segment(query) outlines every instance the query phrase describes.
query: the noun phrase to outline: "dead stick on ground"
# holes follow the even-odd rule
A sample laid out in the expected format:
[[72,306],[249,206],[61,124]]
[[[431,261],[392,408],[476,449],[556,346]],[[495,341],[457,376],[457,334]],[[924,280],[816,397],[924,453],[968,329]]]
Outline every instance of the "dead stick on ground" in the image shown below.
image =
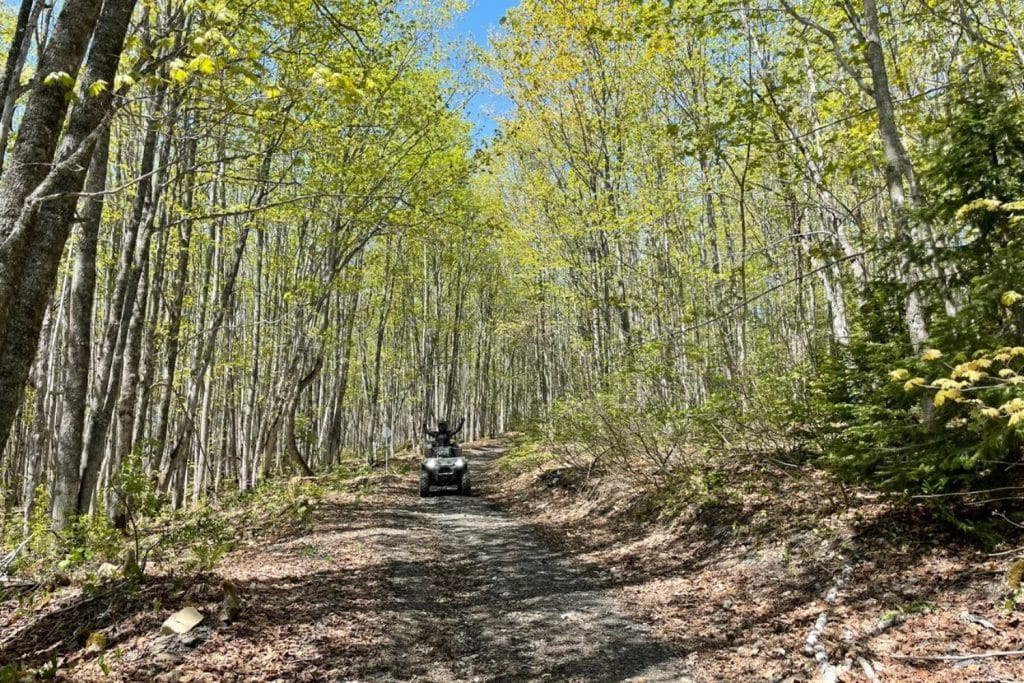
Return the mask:
[[819,615],[814,625],[805,639],[804,650],[807,654],[813,656],[820,668],[820,680],[824,683],[835,683],[838,679],[838,669],[831,663],[827,652],[820,642],[821,637],[829,620],[829,613],[836,605],[840,597],[840,592],[845,584],[852,577],[853,569],[851,565],[844,565],[825,597],[826,607]]
[[983,653],[951,655],[891,655],[892,659],[909,660],[953,661],[964,661],[973,659],[977,659],[1020,656],[1024,656],[1024,650],[1016,650],[1012,651],[999,651]]
[[877,675],[871,663],[863,657],[858,657],[857,661],[861,667],[866,678],[872,683],[881,683],[881,681]]
[[5,572],[7,568],[13,564],[17,556],[28,544],[31,538],[26,538],[15,548],[4,557],[0,562],[0,573]]

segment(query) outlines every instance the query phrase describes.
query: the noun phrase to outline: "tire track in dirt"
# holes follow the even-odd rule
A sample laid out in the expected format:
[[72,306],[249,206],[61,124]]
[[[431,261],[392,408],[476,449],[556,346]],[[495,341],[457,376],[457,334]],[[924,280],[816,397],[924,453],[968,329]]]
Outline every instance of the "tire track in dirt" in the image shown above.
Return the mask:
[[[544,545],[531,528],[479,497],[467,498],[442,494],[423,499],[410,498],[408,504],[393,512],[397,527],[407,533],[387,534],[385,546],[392,556],[402,556],[408,569],[430,566],[430,571],[411,570],[391,577],[395,601],[406,608],[395,609],[394,622],[411,626],[410,643],[421,632],[435,655],[434,665],[420,672],[428,680],[493,680],[678,681],[687,679],[682,662],[643,626],[627,618],[610,596],[562,557]],[[487,495],[487,471],[503,448],[467,449],[477,489]]]

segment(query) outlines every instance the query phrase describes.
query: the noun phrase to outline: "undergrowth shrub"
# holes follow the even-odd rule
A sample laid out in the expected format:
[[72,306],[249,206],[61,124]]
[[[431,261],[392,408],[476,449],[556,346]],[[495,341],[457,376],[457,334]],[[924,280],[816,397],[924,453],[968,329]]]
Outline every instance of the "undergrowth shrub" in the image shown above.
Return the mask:
[[691,425],[684,412],[667,401],[656,398],[638,399],[635,393],[620,390],[601,393],[586,399],[568,398],[557,401],[550,417],[549,435],[554,442],[563,445],[569,459],[577,466],[591,470],[595,468],[614,471],[617,475],[649,487],[656,487],[658,482],[669,477],[675,467],[686,455],[682,446],[686,443],[685,432]]
[[49,498],[45,484],[36,487],[33,504],[27,525],[16,530],[9,529],[5,544],[16,548],[25,540],[24,551],[16,555],[8,572],[38,578],[44,578],[55,571],[72,572],[80,568],[117,560],[124,548],[123,537],[110,521],[102,504],[98,503],[97,514],[93,517],[84,515],[72,521],[64,531],[58,532],[52,529],[48,510]]
[[495,463],[500,471],[511,474],[520,474],[527,471],[537,469],[559,457],[540,443],[532,441],[521,441],[509,448],[509,450]]
[[671,519],[696,506],[707,509],[724,507],[737,502],[739,498],[731,473],[724,469],[713,467],[689,467],[676,469],[668,480],[662,483],[654,493],[646,499],[636,516]]
[[[187,572],[208,572],[247,535],[272,533],[294,523],[308,523],[330,489],[347,486],[352,480],[372,473],[361,460],[353,467],[342,465],[320,476],[263,481],[258,487],[245,491],[233,490],[179,510],[172,510],[152,479],[145,476],[140,449],[128,455],[108,490],[97,494],[95,514],[74,519],[66,530],[58,533],[52,529],[46,485],[38,486],[29,520],[25,523],[15,516],[5,520],[3,542],[6,547],[15,548],[26,542],[8,572],[45,581],[57,573],[88,586],[97,582],[97,567],[106,561],[120,568],[113,575],[127,578],[128,568],[138,565],[139,579],[150,561],[176,564]],[[104,505],[109,498],[117,507],[112,515]]]
[[[846,352],[828,361],[817,384],[818,408],[815,436],[824,453],[821,462],[843,481],[866,484],[890,493],[922,497],[943,518],[966,531],[985,533],[978,519],[989,515],[990,506],[1020,508],[1020,498],[1005,488],[1020,482],[1024,423],[1024,298],[1018,291],[1024,281],[1024,105],[1014,92],[1012,77],[968,78],[953,95],[950,110],[935,120],[922,157],[921,180],[932,200],[913,220],[926,221],[937,234],[939,247],[929,252],[923,245],[903,243],[884,245],[893,255],[909,254],[923,273],[943,273],[949,288],[919,288],[929,312],[929,347],[914,355],[902,323],[907,285],[881,280],[869,283],[853,341]],[[1010,516],[1019,521],[1020,513],[1011,509]]]
[[[595,473],[609,480],[622,480],[640,495],[630,513],[639,517],[674,517],[692,506],[713,507],[734,503],[738,486],[736,460],[747,452],[771,446],[744,436],[747,430],[761,426],[760,418],[744,421],[742,404],[753,396],[725,390],[699,408],[685,408],[655,388],[641,384],[646,379],[634,375],[612,384],[624,388],[605,392],[586,399],[568,398],[557,401],[541,431],[528,443],[514,447],[504,465],[508,470],[525,469],[556,457],[580,473],[583,484]],[[781,418],[771,417],[778,422],[772,433],[783,434]]]

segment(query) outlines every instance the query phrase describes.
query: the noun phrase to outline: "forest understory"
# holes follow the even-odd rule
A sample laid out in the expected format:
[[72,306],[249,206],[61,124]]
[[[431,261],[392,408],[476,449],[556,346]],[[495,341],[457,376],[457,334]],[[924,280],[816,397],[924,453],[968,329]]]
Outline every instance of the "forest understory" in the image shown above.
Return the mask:
[[[115,569],[104,579],[83,566],[93,585],[87,591],[54,583],[11,592],[0,605],[0,664],[7,680],[132,681],[325,680],[490,681],[494,680],[805,681],[825,676],[807,641],[812,632],[835,681],[1017,681],[1024,675],[1019,611],[1005,608],[1007,559],[966,548],[916,508],[885,503],[862,491],[848,491],[846,503],[835,485],[821,478],[793,476],[776,464],[739,464],[731,474],[733,495],[658,513],[649,495],[622,477],[588,475],[554,456],[538,457],[520,438],[482,441],[469,448],[479,492],[473,499],[450,495],[416,496],[415,455],[399,456],[395,474],[378,473],[342,481],[293,480],[280,498],[264,499],[262,518],[235,507],[219,514],[235,522],[240,545],[202,568],[187,562],[188,547],[149,566],[145,580],[129,582]],[[206,619],[185,635],[162,635],[160,624],[186,605],[196,607]],[[296,501],[310,512],[275,523],[276,503],[294,509]],[[221,621],[227,591],[238,594],[238,612]]]

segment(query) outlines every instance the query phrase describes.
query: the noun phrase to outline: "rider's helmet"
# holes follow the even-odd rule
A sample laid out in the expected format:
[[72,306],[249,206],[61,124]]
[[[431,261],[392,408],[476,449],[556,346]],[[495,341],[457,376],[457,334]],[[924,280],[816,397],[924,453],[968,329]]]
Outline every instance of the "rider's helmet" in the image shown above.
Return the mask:
[[438,431],[443,432],[448,432],[448,423],[446,418],[442,418],[438,420]]

